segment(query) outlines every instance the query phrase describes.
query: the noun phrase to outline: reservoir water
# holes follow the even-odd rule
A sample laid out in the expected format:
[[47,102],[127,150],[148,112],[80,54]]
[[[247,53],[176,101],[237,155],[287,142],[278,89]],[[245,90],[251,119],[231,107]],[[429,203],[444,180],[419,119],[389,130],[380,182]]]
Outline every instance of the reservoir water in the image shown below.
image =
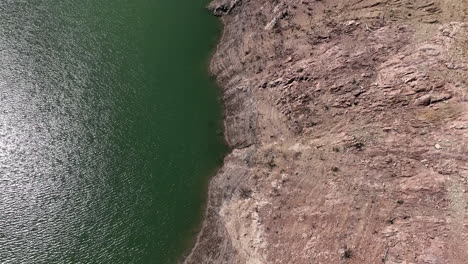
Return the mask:
[[207,180],[219,165],[224,150],[220,130],[221,111],[217,97],[217,91],[207,73],[207,62],[219,32],[218,22],[204,8],[207,0],[4,0],[0,4],[0,264],[48,263],[174,263],[188,247],[200,222]]

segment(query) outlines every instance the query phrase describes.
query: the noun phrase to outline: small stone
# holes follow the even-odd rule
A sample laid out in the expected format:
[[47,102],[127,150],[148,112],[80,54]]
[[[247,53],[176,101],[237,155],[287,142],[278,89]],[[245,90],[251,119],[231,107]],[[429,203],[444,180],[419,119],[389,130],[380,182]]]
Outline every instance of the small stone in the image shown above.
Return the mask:
[[301,214],[299,217],[298,221],[301,222],[305,221],[305,215]]
[[345,23],[346,26],[359,25],[359,22],[358,22],[354,20],[350,20],[346,22]]
[[442,148],[439,144],[436,144],[434,147],[439,150]]
[[425,95],[419,98],[415,101],[415,104],[421,106],[427,106],[431,104],[432,96],[430,95]]

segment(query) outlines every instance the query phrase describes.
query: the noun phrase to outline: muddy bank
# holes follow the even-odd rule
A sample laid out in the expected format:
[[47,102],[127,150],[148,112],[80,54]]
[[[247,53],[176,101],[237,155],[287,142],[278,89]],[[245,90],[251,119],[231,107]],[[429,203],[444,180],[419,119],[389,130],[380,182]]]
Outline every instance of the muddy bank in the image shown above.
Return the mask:
[[468,5],[465,1],[397,0],[304,0],[300,1],[220,0],[210,4],[211,10],[223,20],[225,30],[211,64],[211,70],[222,88],[225,107],[225,137],[233,152],[226,157],[224,166],[211,182],[205,223],[195,247],[185,263],[466,263],[468,242],[467,189],[468,181],[468,32],[465,22]]

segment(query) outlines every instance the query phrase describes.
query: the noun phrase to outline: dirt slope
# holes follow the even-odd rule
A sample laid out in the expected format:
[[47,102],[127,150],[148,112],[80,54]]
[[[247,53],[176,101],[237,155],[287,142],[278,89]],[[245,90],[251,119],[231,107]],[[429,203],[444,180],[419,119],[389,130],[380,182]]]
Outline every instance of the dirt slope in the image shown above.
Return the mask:
[[464,0],[233,0],[216,0],[209,6],[222,20],[226,28],[210,67],[224,92],[226,140],[234,150],[225,158],[225,165],[211,182],[206,220],[197,243],[185,263],[325,263],[432,263],[468,264],[468,213],[467,209],[468,161],[468,28],[467,19],[468,3]]

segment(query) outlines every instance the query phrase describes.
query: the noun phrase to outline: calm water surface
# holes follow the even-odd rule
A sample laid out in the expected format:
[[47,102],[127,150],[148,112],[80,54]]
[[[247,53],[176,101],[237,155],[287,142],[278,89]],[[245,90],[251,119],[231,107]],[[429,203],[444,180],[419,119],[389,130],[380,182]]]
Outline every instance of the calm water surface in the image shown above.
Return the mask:
[[0,263],[173,263],[186,247],[200,219],[206,181],[216,167],[224,150],[219,133],[220,112],[216,89],[207,76],[206,63],[219,30],[215,19],[204,10],[205,0],[1,0],[0,5]]

